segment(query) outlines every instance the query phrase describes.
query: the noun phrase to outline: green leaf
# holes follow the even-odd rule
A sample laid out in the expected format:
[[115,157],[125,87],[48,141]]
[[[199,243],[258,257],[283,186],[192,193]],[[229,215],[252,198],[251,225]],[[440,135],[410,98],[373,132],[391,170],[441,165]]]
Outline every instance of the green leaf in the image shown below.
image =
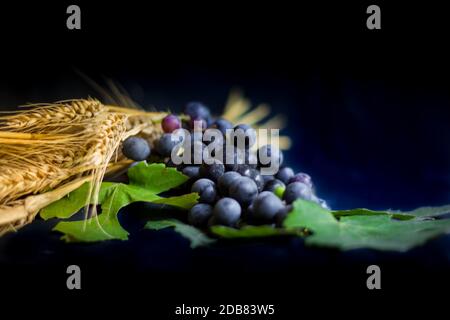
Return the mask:
[[223,238],[248,238],[267,237],[274,236],[287,235],[298,234],[298,232],[294,230],[287,230],[279,228],[275,228],[269,225],[253,226],[249,225],[241,228],[242,229],[237,229],[224,226],[212,226],[210,231],[214,234]]
[[342,216],[338,221],[331,212],[314,203],[302,200],[297,200],[294,204],[294,209],[287,217],[284,222],[284,226],[289,229],[296,228],[304,228],[313,233],[305,239],[306,244],[335,247],[345,250],[360,248],[369,248],[382,250],[407,251],[415,246],[423,244],[428,240],[439,235],[450,232],[450,220],[427,220],[419,219],[399,220],[393,219],[389,214],[367,215],[352,215]]
[[[435,207],[421,207],[414,210],[408,212],[404,212],[404,214],[406,214],[418,217],[435,217],[450,213],[450,205],[443,205],[445,206]],[[392,213],[396,214],[396,211],[392,211]]]
[[[165,169],[164,165],[147,165],[144,161],[129,170],[137,169],[133,171],[133,179],[130,178],[130,184],[105,182],[101,184],[98,201],[101,206],[101,215],[82,221],[70,221],[58,223],[54,229],[65,234],[64,239],[71,242],[78,241],[98,241],[112,239],[127,240],[128,234],[121,226],[117,218],[119,210],[131,203],[141,201],[173,206],[183,209],[189,209],[197,203],[198,193],[192,193],[174,197],[164,198],[157,195],[156,191],[160,192],[165,191],[184,181],[188,178],[174,169]],[[40,213],[44,219],[57,218],[69,218],[81,209],[87,205],[86,200],[91,192],[89,183],[85,183],[81,187],[43,209]],[[163,174],[164,182],[159,181],[149,182],[145,179],[154,180],[162,180],[157,177],[154,173]]]
[[435,217],[450,213],[450,205],[445,205],[438,207],[421,207],[414,210],[410,211],[403,212],[395,210],[377,211],[361,208],[354,209],[348,210],[338,210],[332,211],[333,215],[338,218],[343,216],[364,215],[389,215],[396,219],[403,220],[407,220],[412,219],[416,217]]
[[189,178],[178,171],[174,168],[166,168],[164,164],[160,163],[156,163],[148,165],[146,162],[141,162],[128,170],[128,174],[130,185],[136,185],[146,189],[156,194],[163,192],[180,185],[188,180]]
[[90,184],[85,182],[84,184],[58,201],[52,203],[40,211],[40,216],[45,220],[52,218],[59,218],[63,219],[66,218],[70,218],[73,214],[77,212],[82,208],[88,204],[86,202]]
[[148,222],[147,223],[145,227],[146,229],[153,230],[157,231],[160,230],[172,227],[176,226],[175,225],[174,221],[178,221],[174,219],[169,219],[167,220],[152,220]]
[[396,219],[401,220],[406,220],[413,219],[414,217],[415,216],[408,213],[406,213],[391,211],[376,211],[368,209],[362,208],[355,208],[357,209],[345,210],[338,210],[332,211],[332,214],[337,218],[339,218],[345,216],[350,216],[361,215],[365,216],[382,215],[388,215]]
[[199,197],[198,193],[193,192],[195,193],[191,193],[179,196],[175,196],[167,198],[160,198],[154,201],[151,201],[154,203],[173,206],[176,207],[187,210],[191,208],[198,202]]
[[338,222],[336,218],[331,214],[329,210],[323,208],[319,205],[313,202],[302,200],[296,200],[293,205],[293,209],[287,216],[283,223],[284,227],[289,229],[298,228],[309,228],[312,224],[314,227],[324,225],[329,225]]
[[160,230],[166,228],[173,227],[175,231],[184,237],[190,240],[190,244],[191,248],[194,248],[202,246],[206,246],[211,244],[215,242],[215,240],[210,238],[201,231],[194,227],[175,219],[170,219],[168,220],[156,220],[147,222],[145,228],[152,230]]
[[117,215],[107,215],[103,213],[95,217],[86,220],[78,221],[66,221],[60,222],[52,229],[63,233],[62,239],[68,242],[92,242],[116,239],[121,240],[128,240],[128,232],[122,228],[117,218]]

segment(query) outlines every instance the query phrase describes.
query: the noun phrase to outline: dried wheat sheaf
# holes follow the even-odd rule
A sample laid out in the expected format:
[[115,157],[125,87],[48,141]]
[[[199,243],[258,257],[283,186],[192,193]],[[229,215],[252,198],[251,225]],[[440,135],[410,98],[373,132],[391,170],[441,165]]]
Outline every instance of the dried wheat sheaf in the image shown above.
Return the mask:
[[167,114],[162,112],[147,112],[139,110],[105,105],[94,99],[65,101],[49,104],[32,105],[13,114],[7,114],[0,117],[0,235],[23,226],[32,221],[40,209],[65,195],[87,181],[91,181],[91,199],[86,199],[95,203],[100,184],[105,174],[125,167],[130,164],[121,154],[120,143],[129,136],[138,134],[152,142],[162,133],[159,125],[154,125]]

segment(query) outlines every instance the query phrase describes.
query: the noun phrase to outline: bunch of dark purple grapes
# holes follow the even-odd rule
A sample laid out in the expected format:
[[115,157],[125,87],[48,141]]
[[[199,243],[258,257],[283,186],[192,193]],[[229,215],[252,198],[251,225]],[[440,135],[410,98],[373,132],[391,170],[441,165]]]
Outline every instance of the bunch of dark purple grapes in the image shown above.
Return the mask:
[[[174,164],[170,157],[166,162],[166,166],[175,167],[190,178],[186,185],[191,191],[199,193],[199,203],[192,207],[188,215],[189,223],[200,228],[213,225],[222,225],[236,227],[245,224],[259,225],[264,224],[274,224],[280,226],[285,217],[292,207],[292,203],[298,198],[315,202],[326,208],[326,202],[315,195],[313,184],[310,176],[305,173],[295,173],[291,168],[283,165],[283,153],[271,145],[264,145],[256,152],[249,151],[256,141],[256,131],[250,126],[246,124],[239,124],[235,126],[230,122],[224,119],[214,119],[206,106],[198,102],[192,102],[186,105],[184,112],[187,117],[182,122],[178,116],[172,114],[165,117],[162,122],[162,126],[164,133],[155,146],[157,154],[166,159],[171,156],[173,149],[180,145],[180,140],[173,136],[175,130],[182,128],[189,130],[190,138],[183,142],[183,150],[190,150],[193,159],[199,149],[202,154],[211,141],[203,141],[194,130],[194,122],[201,131],[210,128],[218,129],[221,134],[218,141],[222,146],[223,154],[234,160],[233,162],[215,160],[209,164],[203,162],[199,164]],[[150,154],[150,147],[144,139],[132,137],[124,141],[123,152],[127,157],[138,161],[147,159]],[[230,132],[244,134],[244,147],[225,142]],[[273,175],[261,175],[261,169],[270,166],[272,161],[276,162],[280,169]]]

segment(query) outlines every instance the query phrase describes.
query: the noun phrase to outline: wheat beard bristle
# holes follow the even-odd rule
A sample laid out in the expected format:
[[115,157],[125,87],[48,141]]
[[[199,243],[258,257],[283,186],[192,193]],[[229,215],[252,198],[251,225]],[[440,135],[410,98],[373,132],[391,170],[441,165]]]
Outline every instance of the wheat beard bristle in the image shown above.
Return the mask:
[[[36,105],[31,109],[21,111],[17,114],[0,117],[0,188],[0,234],[16,229],[31,221],[41,207],[35,203],[30,207],[21,202],[26,197],[31,198],[54,193],[56,197],[61,197],[60,193],[56,192],[61,185],[69,185],[71,180],[87,177],[92,184],[86,204],[98,202],[98,192],[105,173],[112,162],[124,162],[120,152],[120,142],[129,135],[138,133],[152,141],[163,133],[153,122],[161,120],[165,113],[147,113],[133,109],[127,115],[127,109],[102,105],[99,101],[91,99],[58,102],[54,104]],[[49,199],[45,198],[40,204],[48,204]]]

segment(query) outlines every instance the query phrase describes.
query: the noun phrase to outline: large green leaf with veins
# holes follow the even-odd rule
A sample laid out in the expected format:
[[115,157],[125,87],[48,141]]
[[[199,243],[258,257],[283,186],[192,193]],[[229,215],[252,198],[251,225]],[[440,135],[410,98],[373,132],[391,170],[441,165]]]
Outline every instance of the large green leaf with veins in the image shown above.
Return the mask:
[[[435,220],[431,219],[424,219],[421,213],[418,218],[396,219],[394,215],[387,213],[379,212],[379,214],[353,214],[341,215],[339,220],[329,211],[314,203],[298,199],[294,204],[294,208],[284,222],[284,227],[288,229],[304,228],[311,233],[305,240],[306,244],[340,248],[344,250],[360,248],[369,248],[382,250],[405,251],[422,244],[428,240],[442,234],[450,232],[450,220],[446,219]],[[431,210],[429,212],[440,212],[443,210]]]

